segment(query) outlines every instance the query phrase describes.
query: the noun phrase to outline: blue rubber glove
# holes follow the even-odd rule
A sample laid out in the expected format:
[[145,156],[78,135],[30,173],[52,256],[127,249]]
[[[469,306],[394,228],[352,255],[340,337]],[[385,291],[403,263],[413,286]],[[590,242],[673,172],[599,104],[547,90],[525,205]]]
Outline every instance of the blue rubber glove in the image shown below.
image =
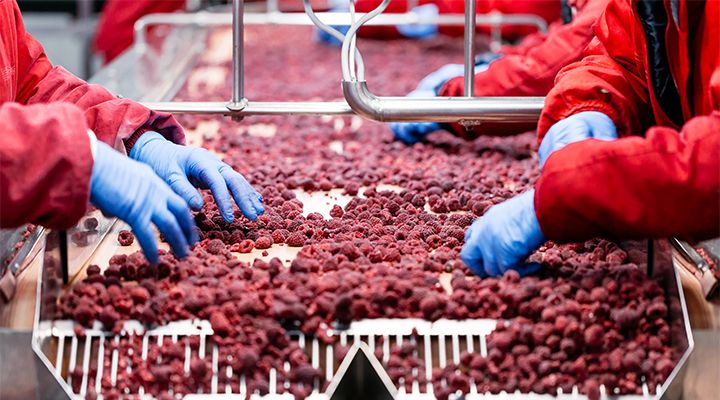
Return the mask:
[[[333,36],[326,32],[317,28],[314,28],[315,36],[315,40],[321,43],[331,46],[338,47],[342,46],[342,42]],[[335,29],[344,35],[349,31],[350,26],[346,25],[340,26],[331,26]]]
[[[464,66],[461,64],[447,64],[429,74],[421,80],[413,91],[408,93],[407,97],[436,97],[439,90],[450,79],[464,75]],[[420,142],[426,135],[442,128],[440,124],[433,122],[409,122],[407,123],[399,122],[389,123],[389,127],[393,131],[395,139],[410,145]],[[474,70],[475,74],[486,70],[491,62],[503,56],[496,53],[487,53],[491,55],[480,59],[475,65]]]
[[588,111],[575,114],[556,123],[550,128],[542,141],[538,151],[540,160],[540,166],[542,167],[550,155],[554,152],[572,143],[592,138],[610,141],[618,138],[617,131],[614,122],[604,113],[592,111]]
[[[338,47],[342,46],[342,42],[333,36],[326,32],[314,26],[314,37],[317,42],[328,45]],[[329,12],[349,12],[349,7],[346,2],[341,4],[336,5],[329,10]],[[350,25],[332,25],[331,27],[338,31],[344,35],[346,35],[350,28]]]
[[476,274],[482,277],[494,277],[499,276],[511,269],[518,271],[522,276],[535,272],[541,267],[537,264],[524,264],[526,257],[546,241],[538,223],[534,207],[534,189],[531,190],[490,208],[486,214],[474,221],[465,234],[465,243],[461,251],[460,256],[464,263]]
[[389,124],[390,128],[393,132],[395,139],[400,141],[408,145],[412,145],[421,141],[427,134],[441,129],[441,125],[439,123],[429,122],[394,122]]
[[121,155],[106,144],[98,141],[91,177],[90,197],[91,203],[105,213],[118,217],[130,225],[148,261],[155,265],[158,260],[158,250],[151,224],[156,225],[171,247],[176,256],[182,258],[188,254],[188,246],[194,244],[198,239],[194,221],[186,202],[155,174],[150,167]]
[[177,145],[167,140],[157,132],[145,132],[136,142],[129,153],[131,158],[149,165],[155,172],[161,178],[194,209],[201,209],[204,200],[195,187],[209,188],[212,193],[221,214],[226,222],[232,222],[234,218],[231,195],[243,213],[248,219],[253,220],[264,213],[263,200],[261,195],[249,184],[245,178],[205,149]]
[[419,23],[408,25],[397,25],[398,32],[403,36],[413,39],[427,39],[437,36],[438,32],[438,26],[434,23],[424,23],[427,21],[434,21],[439,14],[438,6],[434,4],[426,4],[424,5],[414,7],[411,11],[418,16]]
[[[419,82],[415,90],[409,93],[406,97],[436,97],[437,89],[443,85],[447,80],[463,74],[464,68],[462,64],[448,64],[429,74]],[[441,124],[433,122],[393,122],[388,125],[393,132],[395,139],[401,141],[406,144],[411,145],[419,142],[428,134],[441,129]]]

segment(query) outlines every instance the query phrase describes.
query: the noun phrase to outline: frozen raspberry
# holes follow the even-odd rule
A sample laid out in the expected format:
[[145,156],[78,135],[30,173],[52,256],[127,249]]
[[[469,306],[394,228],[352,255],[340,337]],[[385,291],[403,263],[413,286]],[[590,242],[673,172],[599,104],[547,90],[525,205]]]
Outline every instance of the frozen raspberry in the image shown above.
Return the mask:
[[134,236],[130,231],[126,230],[121,230],[118,234],[118,243],[122,246],[129,246],[133,244],[134,240]]
[[150,299],[150,294],[146,288],[141,286],[131,288],[130,292],[130,296],[136,304],[143,304]]
[[601,325],[593,324],[587,328],[584,332],[584,339],[585,343],[588,347],[595,348],[602,346],[605,332]]
[[250,253],[253,249],[255,247],[255,243],[251,240],[250,239],[246,239],[242,241],[242,242],[234,244],[230,246],[229,250],[233,252],[244,253]]
[[330,211],[330,216],[334,218],[341,218],[344,214],[343,208],[338,205],[334,205]]
[[91,231],[95,231],[97,228],[99,224],[97,218],[93,217],[88,217],[90,218],[86,218],[83,222],[83,226],[88,230]]
[[205,243],[205,247],[208,252],[209,253],[215,255],[221,254],[225,249],[225,247],[223,241],[219,239],[213,239]]
[[79,247],[85,247],[89,245],[89,241],[88,232],[84,231],[77,231],[73,233],[72,232],[71,239],[72,243]]
[[87,276],[98,275],[100,274],[100,269],[98,265],[92,264],[93,265],[89,265],[86,271]]
[[293,377],[293,381],[303,383],[308,385],[312,385],[314,381],[322,376],[322,372],[315,368],[310,365],[302,365],[292,370]]
[[285,241],[288,246],[295,247],[301,247],[305,244],[306,238],[306,236],[300,233],[295,232],[291,234],[287,237]]
[[345,185],[344,189],[344,193],[349,195],[351,196],[355,196],[358,194],[359,190],[359,185],[354,182],[350,182]]
[[205,361],[196,357],[191,360],[190,366],[190,371],[193,377],[197,379],[201,379],[206,376],[208,370],[207,365]]
[[223,313],[219,311],[214,311],[210,316],[210,321],[214,334],[221,336],[227,336],[231,333],[233,329],[230,322],[227,318]]
[[271,237],[267,236],[262,236],[255,240],[255,248],[263,250],[271,247],[273,243],[273,239]]

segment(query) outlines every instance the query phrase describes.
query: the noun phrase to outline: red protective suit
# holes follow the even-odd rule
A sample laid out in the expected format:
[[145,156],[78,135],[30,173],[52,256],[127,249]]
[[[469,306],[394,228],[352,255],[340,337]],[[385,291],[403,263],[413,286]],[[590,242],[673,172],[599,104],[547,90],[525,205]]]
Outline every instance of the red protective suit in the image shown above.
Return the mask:
[[168,13],[183,10],[186,6],[186,0],[107,0],[103,8],[96,32],[93,45],[96,51],[103,56],[104,62],[108,63],[125,51],[133,43],[134,29],[134,23],[144,15],[155,13]]
[[[487,70],[476,74],[474,78],[475,96],[545,96],[553,86],[555,76],[565,66],[582,59],[583,51],[593,38],[592,26],[604,10],[608,0],[575,1],[576,13],[571,23],[565,24],[558,22],[551,24],[548,33],[537,33],[527,36],[518,46],[504,46],[500,51],[503,57],[491,63]],[[485,123],[468,130],[459,124],[451,124],[452,131],[459,136],[468,139],[473,139],[480,135],[511,135],[535,129],[535,124],[515,125]],[[464,80],[462,76],[450,80],[438,91],[439,96],[464,96]]]
[[[612,142],[588,140],[568,145],[550,156],[536,185],[535,208],[542,230],[549,239],[564,241],[579,240],[598,235],[627,238],[679,236],[694,240],[720,235],[720,1],[666,0],[662,2],[612,0],[594,29],[596,37],[588,48],[584,59],[562,70],[556,79],[556,85],[548,95],[538,129],[540,141],[554,123],[582,111],[598,111],[607,114],[616,124],[620,139]],[[654,7],[654,24],[647,24],[648,9]],[[668,27],[658,26],[664,15]]]
[[[499,12],[507,14],[530,14],[540,16],[549,24],[559,20],[561,13],[561,4],[559,0],[477,0],[476,10],[477,14],[487,14],[493,12]],[[440,14],[464,14],[465,6],[465,0],[417,0],[416,5],[436,4]],[[402,37],[395,27],[389,26],[365,26],[359,30],[359,36],[375,38],[398,38]],[[537,31],[537,27],[517,25],[519,26],[506,26],[502,28],[503,37],[509,39],[515,39]],[[392,0],[383,13],[404,13],[408,11],[408,0]],[[383,0],[357,0],[355,9],[359,12],[369,12],[376,8]],[[451,36],[462,36],[465,28],[461,26],[439,26],[439,32]],[[486,26],[477,26],[478,31],[487,33],[491,30]]]
[[89,184],[93,162],[87,130],[94,131],[98,139],[114,146],[117,139],[126,139],[126,145],[130,145],[145,130],[155,130],[177,143],[184,143],[184,133],[172,116],[154,112],[130,100],[118,99],[100,86],[88,84],[60,67],[53,67],[45,55],[41,45],[25,32],[21,15],[15,0],[0,1],[0,130],[3,136],[0,156],[0,227],[12,227],[31,222],[54,228],[66,228],[72,225],[84,214],[89,198]]

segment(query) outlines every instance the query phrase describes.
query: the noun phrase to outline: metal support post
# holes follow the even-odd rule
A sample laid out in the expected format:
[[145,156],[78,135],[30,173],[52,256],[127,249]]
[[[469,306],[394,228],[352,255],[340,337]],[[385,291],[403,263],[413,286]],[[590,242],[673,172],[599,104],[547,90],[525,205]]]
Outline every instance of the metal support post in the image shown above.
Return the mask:
[[474,75],[475,53],[475,45],[474,41],[476,28],[476,0],[465,0],[465,15],[464,38],[464,97],[474,97]]
[[227,104],[227,108],[232,111],[239,111],[246,107],[247,101],[244,96],[244,26],[243,22],[244,12],[244,0],[233,0],[233,19],[232,23],[233,37],[232,75],[232,94],[230,102]]

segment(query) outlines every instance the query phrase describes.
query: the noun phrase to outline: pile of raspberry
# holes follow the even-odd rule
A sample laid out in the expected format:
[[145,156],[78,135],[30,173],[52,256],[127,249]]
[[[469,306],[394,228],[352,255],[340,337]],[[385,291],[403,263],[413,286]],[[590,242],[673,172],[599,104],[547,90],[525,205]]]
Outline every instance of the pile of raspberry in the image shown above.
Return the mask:
[[[652,394],[673,367],[667,304],[663,291],[616,243],[599,239],[568,245],[546,244],[528,258],[544,266],[538,275],[521,278],[513,271],[500,278],[479,279],[458,260],[466,228],[492,206],[530,189],[539,175],[534,134],[465,142],[446,133],[431,134],[426,142],[409,147],[394,141],[387,126],[353,117],[292,117],[260,116],[239,123],[220,118],[218,134],[206,135],[204,145],[241,173],[262,193],[267,211],[255,221],[247,221],[238,210],[230,225],[221,218],[209,193],[204,193],[204,208],[194,215],[202,240],[183,261],[163,252],[158,266],[149,266],[141,254],[114,256],[105,270],[92,266],[86,279],[69,290],[57,304],[58,318],[71,318],[86,327],[99,320],[106,329],[119,333],[125,320],[138,320],[150,327],[188,319],[209,320],[214,332],[212,339],[219,349],[221,372],[230,366],[234,379],[219,374],[219,392],[227,385],[237,394],[238,375],[245,375],[248,387],[262,394],[269,390],[268,375],[273,367],[278,373],[278,393],[289,392],[299,399],[327,385],[324,372],[311,366],[305,349],[288,339],[288,333],[299,331],[335,346],[338,362],[347,351],[328,330],[341,329],[354,321],[377,318],[468,319],[498,319],[498,329],[488,337],[488,357],[466,352],[457,364],[433,369],[431,380],[437,399],[468,392],[471,382],[482,392],[514,391],[544,393],[567,392],[575,385],[592,398],[598,398],[601,383],[609,392],[639,393],[646,382]],[[300,40],[288,46],[282,38],[311,33],[296,27],[274,27],[248,34],[247,92],[250,99],[279,100],[337,99],[339,86],[326,77],[339,75],[338,51]],[[143,389],[151,395],[184,394],[208,390],[210,356],[193,353],[189,371],[183,370],[184,343],[152,347],[148,360],[142,360],[139,338],[123,337],[120,346],[133,349],[131,372],[123,371],[115,389],[107,376],[100,382],[107,399]],[[443,39],[413,42],[362,42],[371,89],[381,94],[406,94],[426,73],[461,57],[461,44]],[[425,391],[425,367],[411,346],[394,346],[385,367],[396,386],[419,379]],[[353,198],[344,206],[335,204],[329,217],[307,211],[297,197],[299,190],[326,197],[334,188]],[[301,248],[294,261],[255,259],[252,265],[239,260],[235,254],[263,250],[269,254],[278,246]],[[191,92],[184,88],[177,98],[187,100],[224,99],[228,85]],[[191,129],[215,117],[187,116],[180,119]],[[258,125],[273,135],[252,135]],[[231,68],[227,62],[203,67]],[[424,59],[424,63],[408,63],[407,59]],[[161,353],[162,365],[154,364]]]

